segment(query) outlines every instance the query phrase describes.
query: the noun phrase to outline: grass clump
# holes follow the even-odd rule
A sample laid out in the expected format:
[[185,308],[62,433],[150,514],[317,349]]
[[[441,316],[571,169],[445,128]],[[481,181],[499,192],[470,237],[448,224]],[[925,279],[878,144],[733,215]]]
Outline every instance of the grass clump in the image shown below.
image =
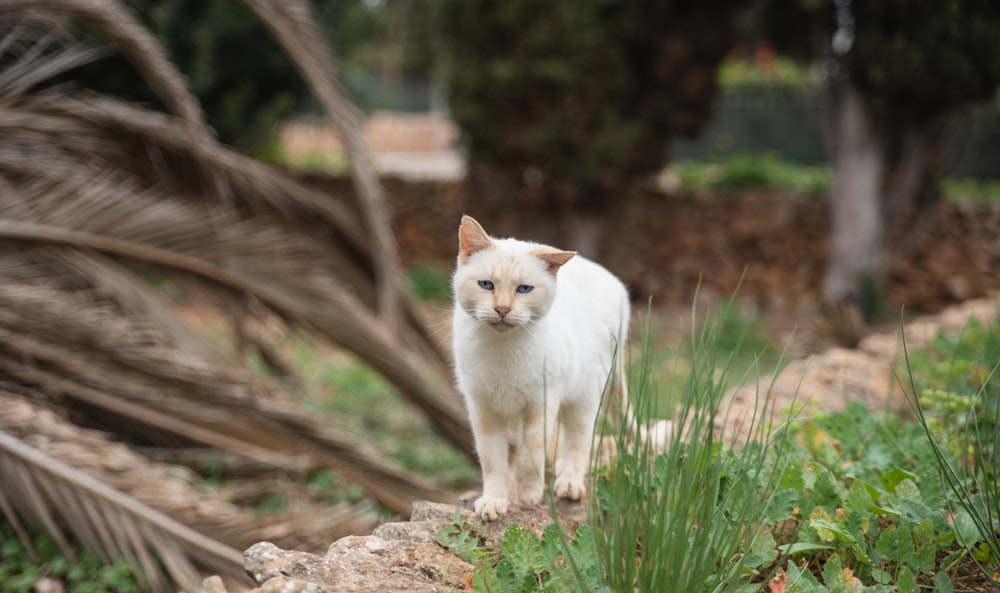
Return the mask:
[[958,542],[986,579],[995,587],[1000,588],[1000,458],[998,448],[1000,441],[1000,316],[990,329],[972,321],[957,339],[939,335],[928,350],[906,355],[908,380],[915,397],[913,401],[919,424],[924,431],[935,457],[935,461],[948,495],[948,510],[953,517]]
[[[591,520],[608,587],[613,591],[714,591],[728,589],[752,577],[774,557],[773,544],[760,519],[771,511],[770,496],[775,484],[767,474],[766,448],[753,441],[738,449],[727,448],[719,429],[717,411],[731,383],[735,354],[741,351],[742,339],[737,337],[731,348],[720,348],[720,342],[731,340],[732,302],[693,331],[690,348],[690,370],[673,417],[677,427],[665,452],[654,451],[646,441],[633,439],[624,431],[616,436],[619,454],[609,467],[596,469],[591,506]],[[656,417],[658,411],[646,408],[657,388],[649,374],[650,365],[644,362],[631,383],[639,417]],[[769,411],[763,406],[751,432],[762,438]]]

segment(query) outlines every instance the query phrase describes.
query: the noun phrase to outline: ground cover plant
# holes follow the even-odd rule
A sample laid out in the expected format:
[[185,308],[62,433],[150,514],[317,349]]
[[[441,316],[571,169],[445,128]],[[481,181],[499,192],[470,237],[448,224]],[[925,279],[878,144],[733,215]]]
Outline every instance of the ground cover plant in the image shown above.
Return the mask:
[[914,394],[918,394],[913,401],[920,425],[925,431],[941,471],[947,491],[952,495],[949,508],[956,516],[965,518],[963,532],[958,534],[960,543],[971,551],[971,559],[994,587],[1000,588],[1000,459],[997,448],[1000,437],[1000,333],[995,329],[1000,323],[999,317],[992,330],[972,322],[958,339],[940,335],[929,350],[913,353],[919,364],[908,364],[908,369],[916,369],[907,376]]
[[[796,417],[783,424],[782,417],[761,407],[758,426],[772,428],[764,444],[730,449],[711,428],[714,413],[683,401],[710,403],[725,377],[711,348],[695,340],[689,388],[682,399],[682,414],[689,414],[690,434],[664,455],[633,444],[609,467],[594,467],[591,526],[568,535],[551,526],[541,536],[513,525],[498,551],[482,551],[468,526],[456,526],[442,533],[441,541],[476,566],[474,589],[484,591],[695,591],[844,592],[992,591],[1000,571],[996,544],[999,532],[995,444],[998,433],[996,374],[1000,328],[972,326],[959,337],[940,336],[924,351],[909,356],[914,386],[922,385],[920,421],[853,403],[843,411]],[[650,374],[642,373],[634,379],[640,399]],[[717,341],[718,333],[706,332],[701,337]]]
[[49,588],[59,581],[65,585],[65,589],[74,593],[131,593],[140,590],[135,577],[126,562],[108,563],[95,553],[75,544],[73,548],[74,558],[67,557],[57,544],[46,533],[34,532],[30,533],[31,547],[27,547],[9,522],[0,520],[0,581],[4,593],[29,593],[43,589],[45,579],[50,579]]

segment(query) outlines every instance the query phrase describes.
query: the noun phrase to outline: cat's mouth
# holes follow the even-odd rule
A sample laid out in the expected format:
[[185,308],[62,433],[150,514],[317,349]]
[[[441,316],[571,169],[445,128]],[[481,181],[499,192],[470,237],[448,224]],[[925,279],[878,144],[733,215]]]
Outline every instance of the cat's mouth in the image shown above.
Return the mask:
[[489,322],[490,326],[495,330],[499,332],[503,332],[507,331],[516,327],[516,325],[506,320],[498,320]]

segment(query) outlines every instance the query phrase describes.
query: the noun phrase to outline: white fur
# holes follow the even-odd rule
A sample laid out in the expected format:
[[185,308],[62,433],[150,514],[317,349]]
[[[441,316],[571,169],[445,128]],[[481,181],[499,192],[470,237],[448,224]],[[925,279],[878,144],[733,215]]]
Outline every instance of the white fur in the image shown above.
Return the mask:
[[[561,266],[553,266],[537,254],[556,250],[534,243],[512,239],[488,239],[488,248],[463,249],[452,281],[456,302],[453,323],[455,369],[459,388],[465,397],[483,471],[483,495],[475,502],[475,513],[490,521],[507,511],[510,501],[532,506],[543,500],[546,441],[551,451],[556,444],[554,492],[559,497],[577,500],[585,495],[585,479],[595,421],[606,386],[626,337],[629,320],[628,294],[621,282],[604,267],[577,255]],[[484,289],[478,283],[485,280],[493,283],[493,290]],[[516,292],[521,285],[534,287],[528,294]],[[473,219],[467,219],[477,232],[483,230]],[[514,449],[513,459],[508,459],[509,445]]]

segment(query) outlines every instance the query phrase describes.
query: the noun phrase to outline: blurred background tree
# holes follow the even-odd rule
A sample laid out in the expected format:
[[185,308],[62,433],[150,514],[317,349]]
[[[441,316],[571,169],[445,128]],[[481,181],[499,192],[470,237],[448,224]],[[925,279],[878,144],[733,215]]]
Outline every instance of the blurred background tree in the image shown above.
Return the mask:
[[[236,0],[206,2],[199,0],[133,0],[136,15],[165,48],[171,60],[187,75],[189,87],[202,104],[207,121],[223,142],[256,154],[270,148],[277,124],[297,114],[321,112],[289,58],[245,4]],[[403,80],[426,79],[431,66],[430,16],[411,0],[368,1],[348,0],[320,0],[314,2],[317,25],[324,31],[336,53],[342,81],[362,109],[370,110],[385,94],[379,86]],[[72,79],[83,86],[130,100],[158,104],[157,96],[121,56],[113,55],[73,71]],[[91,29],[92,36],[105,42],[99,30]]]
[[833,168],[831,195],[833,230],[830,260],[822,296],[829,304],[846,303],[868,318],[876,315],[884,294],[886,249],[915,239],[933,206],[938,203],[947,156],[948,140],[956,115],[973,104],[995,98],[1000,80],[1000,5],[982,0],[852,2],[848,0],[817,2],[798,0],[763,0],[758,14],[763,31],[779,50],[802,59],[824,64],[826,93],[825,117],[829,160]]
[[445,80],[452,116],[465,133],[468,146],[467,189],[478,211],[496,221],[514,215],[523,222],[544,213],[550,221],[569,221],[572,247],[593,255],[600,250],[599,225],[591,224],[605,216],[615,201],[665,166],[671,136],[697,134],[709,117],[717,87],[715,70],[734,44],[734,25],[739,9],[750,3],[744,0],[731,0],[710,4],[688,1],[561,0],[543,3],[520,0],[498,3],[485,0],[439,0],[436,7],[445,58]]

